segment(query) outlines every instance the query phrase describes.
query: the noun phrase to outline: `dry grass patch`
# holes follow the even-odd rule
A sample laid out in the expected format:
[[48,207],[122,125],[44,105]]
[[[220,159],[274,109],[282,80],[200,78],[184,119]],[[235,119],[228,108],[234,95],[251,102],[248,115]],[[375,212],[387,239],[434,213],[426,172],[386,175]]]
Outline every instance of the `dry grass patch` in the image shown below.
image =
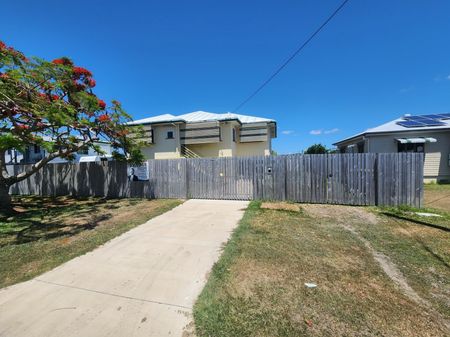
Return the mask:
[[180,204],[180,200],[109,199],[111,200],[97,198],[77,199],[66,197],[54,198],[23,197],[14,199],[17,214],[13,216],[0,216],[0,288],[9,285],[29,279],[53,268],[75,257],[83,254],[134,227],[145,222],[153,217],[163,213]]
[[261,208],[264,209],[280,210],[296,212],[300,212],[301,209],[299,204],[294,203],[282,202],[264,202],[261,204]]
[[450,212],[450,184],[426,184],[424,187],[424,203],[425,207],[429,207],[439,209],[443,211]]
[[[359,237],[343,226],[350,225],[359,230],[358,225],[377,230],[378,226],[375,215],[361,208],[347,207],[302,205],[305,213],[260,208],[260,203],[253,202],[225,249],[221,258],[214,268],[207,283],[194,308],[194,315],[198,336],[446,336],[448,332],[442,322],[443,313],[437,307],[431,311],[412,300],[386,275],[370,251]],[[317,288],[310,289],[304,286],[306,282],[317,283]],[[448,276],[441,270],[437,270],[441,277]]]

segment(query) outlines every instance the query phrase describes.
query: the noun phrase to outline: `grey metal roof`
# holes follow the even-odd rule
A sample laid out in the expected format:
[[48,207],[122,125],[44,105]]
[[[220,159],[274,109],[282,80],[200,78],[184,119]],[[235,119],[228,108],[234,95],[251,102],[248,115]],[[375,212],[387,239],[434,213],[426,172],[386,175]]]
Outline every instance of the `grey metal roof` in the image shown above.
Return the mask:
[[405,127],[396,123],[406,120],[403,118],[408,115],[396,119],[386,123],[373,128],[370,128],[362,132],[334,143],[333,145],[335,145],[351,140],[351,139],[363,136],[369,134],[386,133],[408,131],[426,131],[446,129],[450,129],[450,119],[444,119],[439,121],[445,125],[435,126],[413,127]]
[[231,113],[224,113],[220,114],[202,111],[197,111],[188,113],[176,116],[169,114],[165,114],[133,121],[127,124],[132,125],[159,123],[183,122],[192,123],[206,121],[216,121],[237,120],[241,123],[245,124],[246,123],[271,122],[275,123],[276,121],[272,119],[265,118]]

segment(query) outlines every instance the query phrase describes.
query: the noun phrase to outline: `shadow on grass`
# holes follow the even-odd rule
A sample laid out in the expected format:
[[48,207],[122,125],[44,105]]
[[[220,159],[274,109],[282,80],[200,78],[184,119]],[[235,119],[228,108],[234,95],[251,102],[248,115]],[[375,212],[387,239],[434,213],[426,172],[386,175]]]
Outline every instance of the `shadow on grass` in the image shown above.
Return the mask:
[[54,222],[44,223],[37,221],[30,221],[28,226],[16,233],[16,237],[14,241],[9,243],[10,244],[17,245],[42,240],[54,239],[60,237],[74,236],[84,231],[93,229],[97,227],[99,222],[109,219],[112,216],[108,214],[102,214],[104,215],[95,216],[86,223],[79,225],[75,225],[67,226],[63,225],[59,222]]
[[97,199],[49,198],[20,197],[14,199],[14,204],[16,211],[15,215],[0,216],[0,225],[4,225],[0,232],[0,247],[11,245],[17,245],[42,240],[48,240],[63,237],[74,236],[84,231],[91,230],[97,227],[100,222],[110,219],[112,215],[104,211],[120,208],[117,204],[120,200],[109,200],[106,206],[106,199]]
[[421,225],[427,226],[433,228],[447,232],[450,232],[450,228],[443,226],[427,222],[420,220],[407,217],[395,214],[389,213],[391,212],[381,212],[383,215],[394,218],[411,222]]
[[444,259],[444,258],[437,254],[427,245],[421,240],[420,239],[416,239],[416,241],[420,243],[425,250],[437,260],[444,266],[449,270],[450,270],[450,266]]

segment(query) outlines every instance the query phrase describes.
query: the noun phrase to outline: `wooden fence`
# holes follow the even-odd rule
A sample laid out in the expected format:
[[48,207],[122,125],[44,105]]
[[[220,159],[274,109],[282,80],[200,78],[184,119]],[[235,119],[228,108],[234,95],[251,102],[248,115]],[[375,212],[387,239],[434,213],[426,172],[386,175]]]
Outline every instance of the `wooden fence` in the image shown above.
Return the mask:
[[[318,155],[289,155],[260,157],[148,160],[149,181],[143,182],[129,181],[127,177],[127,164],[116,162],[68,164],[56,164],[48,165],[42,170],[27,180],[17,184],[11,188],[11,194],[34,194],[50,196],[72,195],[77,196],[171,198],[227,199],[236,200],[286,200],[298,202],[361,205],[408,205],[421,207],[423,198],[423,154],[409,153],[392,154],[340,154]],[[8,168],[16,173],[23,170],[25,166],[15,165]]]

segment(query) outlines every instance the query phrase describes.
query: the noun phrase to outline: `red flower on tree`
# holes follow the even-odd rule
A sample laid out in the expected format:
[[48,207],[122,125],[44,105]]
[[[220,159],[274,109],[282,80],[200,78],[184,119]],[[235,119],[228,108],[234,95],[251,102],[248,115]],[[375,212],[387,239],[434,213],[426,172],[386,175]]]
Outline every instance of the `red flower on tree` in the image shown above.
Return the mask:
[[85,85],[81,83],[80,84],[77,80],[73,80],[72,84],[75,90],[77,91],[81,91],[85,89]]
[[117,131],[117,135],[121,137],[125,136],[129,134],[129,131],[127,130],[119,130],[121,131]]
[[51,62],[54,64],[61,65],[73,65],[73,63],[69,58],[65,57],[60,57],[62,58],[55,59]]
[[101,122],[107,122],[111,120],[109,116],[105,114],[103,114],[99,116],[98,119]]
[[29,125],[23,124],[17,124],[16,128],[18,129],[16,130],[26,130],[30,128]]
[[92,77],[92,73],[88,70],[82,67],[74,67],[73,70],[74,75],[76,75],[76,77],[86,76],[87,77]]
[[[118,139],[117,132],[125,129],[136,130],[125,124],[132,119],[121,108],[99,99],[93,91],[96,83],[90,71],[75,64],[68,58],[63,57],[48,60],[32,59],[29,63],[25,55],[0,41],[0,85],[14,101],[0,94],[0,128],[6,132],[0,132],[0,152],[11,146],[19,148],[34,144],[43,144],[45,137],[53,140],[59,151],[47,151],[38,165],[26,171],[15,174],[0,170],[0,212],[12,210],[11,198],[9,192],[11,186],[32,176],[57,157],[73,157],[83,146],[92,147],[100,138],[117,145],[116,157],[135,164],[141,163],[144,159],[139,150],[141,144],[133,139]],[[11,134],[14,138],[12,144]]]
[[99,99],[98,102],[98,104],[101,109],[105,109],[106,108],[106,104],[103,100]]
[[25,57],[26,56],[22,53],[16,50],[12,47],[6,47],[6,46],[2,41],[2,47],[1,45],[0,50],[6,49],[7,52],[14,57],[18,58],[27,63],[29,62],[29,59]]
[[90,78],[89,78],[85,81],[86,85],[87,85],[92,88],[96,86],[96,81],[94,79]]

